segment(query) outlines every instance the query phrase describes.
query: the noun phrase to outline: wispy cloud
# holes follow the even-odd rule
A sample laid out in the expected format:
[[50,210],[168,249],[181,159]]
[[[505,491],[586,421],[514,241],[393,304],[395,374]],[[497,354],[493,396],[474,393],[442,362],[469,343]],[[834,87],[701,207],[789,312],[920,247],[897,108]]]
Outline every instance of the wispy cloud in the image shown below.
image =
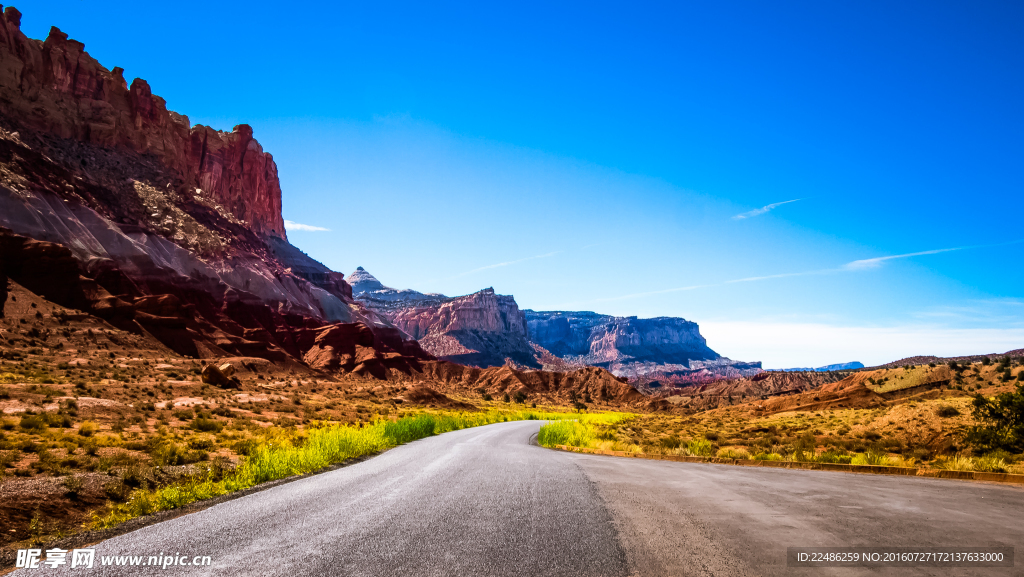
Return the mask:
[[284,224],[287,231],[306,231],[311,232],[330,231],[330,229],[322,227],[298,223],[288,220],[284,220]]
[[815,275],[863,271],[878,268],[885,262],[890,260],[937,254],[962,250],[993,247],[1024,243],[1024,239],[1003,243],[938,249],[895,255],[856,260],[845,264],[840,267],[797,272],[748,277],[728,280],[716,283],[642,292],[619,296],[592,300],[582,303],[568,303],[562,306],[567,306],[624,300],[697,289],[717,287],[737,283],[754,282],[774,279]]
[[1001,324],[971,328],[959,328],[926,322],[889,326],[852,326],[832,323],[710,320],[705,318],[700,324],[701,334],[719,350],[728,350],[732,358],[763,361],[765,368],[813,366],[857,360],[869,366],[917,355],[955,356],[969,354],[996,354],[1018,348],[1024,340],[1024,327]]
[[970,247],[955,247],[951,248],[939,249],[910,253],[857,260],[844,264],[843,268],[847,270],[858,270],[871,269],[880,267],[883,262],[891,260],[949,252],[963,250]]
[[597,299],[587,302],[591,303],[609,302],[662,294],[686,291],[708,287],[717,285],[695,285],[693,286],[680,287],[625,295],[616,297]]
[[731,217],[736,220],[740,220],[750,218],[764,214],[779,206],[798,201],[803,199],[792,199],[794,200],[789,200],[766,205],[760,208],[756,209],[740,214]]
[[519,259],[515,260],[502,262],[484,266],[461,273],[454,278],[465,276],[479,272],[503,267],[534,260],[551,257],[561,253],[563,251],[555,251],[553,252],[547,253]]
[[825,274],[837,271],[839,269],[823,269],[819,270],[791,273],[787,273],[743,278],[730,280],[726,281],[721,284],[730,284],[744,282],[750,282],[773,279],[821,274]]

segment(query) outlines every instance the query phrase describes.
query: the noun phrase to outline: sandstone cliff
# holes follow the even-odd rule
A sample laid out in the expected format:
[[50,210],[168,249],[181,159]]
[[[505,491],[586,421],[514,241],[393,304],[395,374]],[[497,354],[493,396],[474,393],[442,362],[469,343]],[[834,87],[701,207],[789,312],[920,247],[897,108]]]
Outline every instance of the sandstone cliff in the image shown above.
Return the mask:
[[[369,309],[386,318],[405,333],[417,340],[424,349],[438,358],[479,367],[500,366],[510,362],[526,367],[539,367],[529,340],[526,320],[512,296],[496,294],[491,288],[466,296],[451,298],[436,294],[426,295],[412,291],[397,291],[381,286],[381,288],[356,293],[356,297]],[[364,270],[362,287],[366,286],[366,274]]]
[[5,112],[24,126],[61,137],[107,148],[119,148],[153,156],[181,177],[175,188],[199,189],[198,194],[206,196],[256,233],[285,237],[281,206],[281,193],[276,164],[270,154],[263,151],[248,125],[237,125],[230,134],[199,125],[191,127],[187,117],[167,110],[165,100],[153,94],[146,80],[136,78],[128,86],[121,68],[107,69],[85,52],[84,45],[53,26],[45,42],[27,38],[20,30],[21,13],[13,7],[7,7],[0,19],[0,96]]
[[755,374],[761,371],[760,363],[743,363],[724,358],[708,347],[696,323],[679,318],[665,317],[642,319],[635,317],[615,317],[591,312],[541,311],[525,310],[531,340],[561,359],[587,365],[605,367],[615,374],[646,382],[659,379],[675,383],[692,383]]
[[588,366],[603,367],[616,375],[629,378],[638,385],[653,390],[661,384],[692,384],[756,374],[761,371],[760,363],[737,362],[721,356],[707,346],[697,324],[680,318],[664,317],[649,319],[603,315],[591,312],[553,312],[521,311],[512,295],[496,295],[492,289],[457,298],[389,288],[360,266],[349,276],[356,299],[394,324],[421,344],[425,350],[440,358],[480,367],[500,366],[509,362],[525,367],[540,367],[555,371],[571,371]]
[[283,226],[280,186],[273,157],[264,152],[245,124],[226,134],[203,126],[190,127],[187,117],[173,113],[141,78],[127,85],[120,69],[107,70],[88,54],[82,45],[54,27],[45,41],[29,39],[20,30],[20,13],[9,6],[0,17],[0,266],[16,282],[58,304],[98,315],[120,328],[154,338],[179,354],[196,357],[244,355],[295,362],[317,344],[318,330],[326,326],[360,326],[376,335],[372,348],[380,355],[431,357],[386,320],[354,302],[343,276],[318,263],[287,242]]

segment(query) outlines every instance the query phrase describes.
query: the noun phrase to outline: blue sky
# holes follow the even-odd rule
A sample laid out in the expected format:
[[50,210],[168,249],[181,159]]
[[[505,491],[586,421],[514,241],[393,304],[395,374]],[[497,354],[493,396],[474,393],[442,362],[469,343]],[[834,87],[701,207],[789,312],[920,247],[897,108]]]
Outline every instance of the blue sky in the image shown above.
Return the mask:
[[390,286],[458,295],[490,286],[514,296],[522,308],[594,310],[615,315],[680,316],[698,322],[711,347],[725,355],[775,368],[858,360],[870,365],[916,354],[988,353],[1024,347],[1023,230],[1024,189],[1024,3],[837,2],[506,5],[457,4],[180,2],[173,6],[49,0],[15,3],[24,14],[23,31],[40,39],[56,24],[108,68],[123,66],[126,78],[145,77],[173,110],[223,130],[245,121],[280,166],[286,219],[327,231],[290,230],[291,242],[346,275],[361,264]]

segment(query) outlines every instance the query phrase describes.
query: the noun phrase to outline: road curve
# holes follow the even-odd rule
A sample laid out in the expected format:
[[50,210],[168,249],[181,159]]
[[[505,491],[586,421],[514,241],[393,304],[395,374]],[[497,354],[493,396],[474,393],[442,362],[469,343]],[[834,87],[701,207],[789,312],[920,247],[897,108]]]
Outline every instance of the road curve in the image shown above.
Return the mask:
[[[529,444],[540,423],[525,421],[462,430],[406,444],[365,462],[283,485],[105,541],[96,546],[96,564],[91,571],[44,569],[45,574],[127,575],[448,576],[511,576],[846,575],[876,574],[909,575],[1022,575],[1018,568],[986,569],[979,573],[945,569],[797,569],[785,567],[785,550],[791,546],[1024,546],[1024,489],[955,481],[651,461],[556,452]],[[211,556],[208,567],[101,566],[100,557],[114,555],[149,555]],[[15,575],[37,575],[36,571],[19,571]]]

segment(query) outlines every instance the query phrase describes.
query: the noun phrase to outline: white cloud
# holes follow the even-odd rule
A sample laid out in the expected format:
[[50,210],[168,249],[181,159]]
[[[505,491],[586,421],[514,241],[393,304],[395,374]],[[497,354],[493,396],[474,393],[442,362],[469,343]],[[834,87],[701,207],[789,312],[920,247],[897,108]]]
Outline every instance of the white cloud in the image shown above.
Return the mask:
[[787,323],[744,321],[700,322],[700,330],[713,350],[730,358],[747,361],[762,361],[765,368],[785,368],[824,365],[843,362],[860,361],[869,367],[917,355],[953,356],[998,353],[1024,347],[1024,328],[950,328],[926,324],[889,327],[857,327],[810,323]]
[[746,219],[764,214],[779,206],[789,203],[796,202],[803,199],[795,199],[791,200],[769,204],[757,209],[733,216],[732,218],[736,220]]
[[499,263],[488,265],[464,272],[453,278],[456,278],[483,271],[507,266],[533,260],[551,257],[561,253],[563,251],[557,251],[548,253]]
[[284,224],[287,231],[306,231],[311,232],[326,231],[330,231],[330,229],[322,227],[298,223],[288,220],[284,220]]
[[882,263],[889,260],[936,254],[962,250],[973,247],[956,247],[952,248],[940,249],[919,252],[864,259],[853,261],[845,264],[843,268],[847,270],[858,270],[871,269],[880,267]]

